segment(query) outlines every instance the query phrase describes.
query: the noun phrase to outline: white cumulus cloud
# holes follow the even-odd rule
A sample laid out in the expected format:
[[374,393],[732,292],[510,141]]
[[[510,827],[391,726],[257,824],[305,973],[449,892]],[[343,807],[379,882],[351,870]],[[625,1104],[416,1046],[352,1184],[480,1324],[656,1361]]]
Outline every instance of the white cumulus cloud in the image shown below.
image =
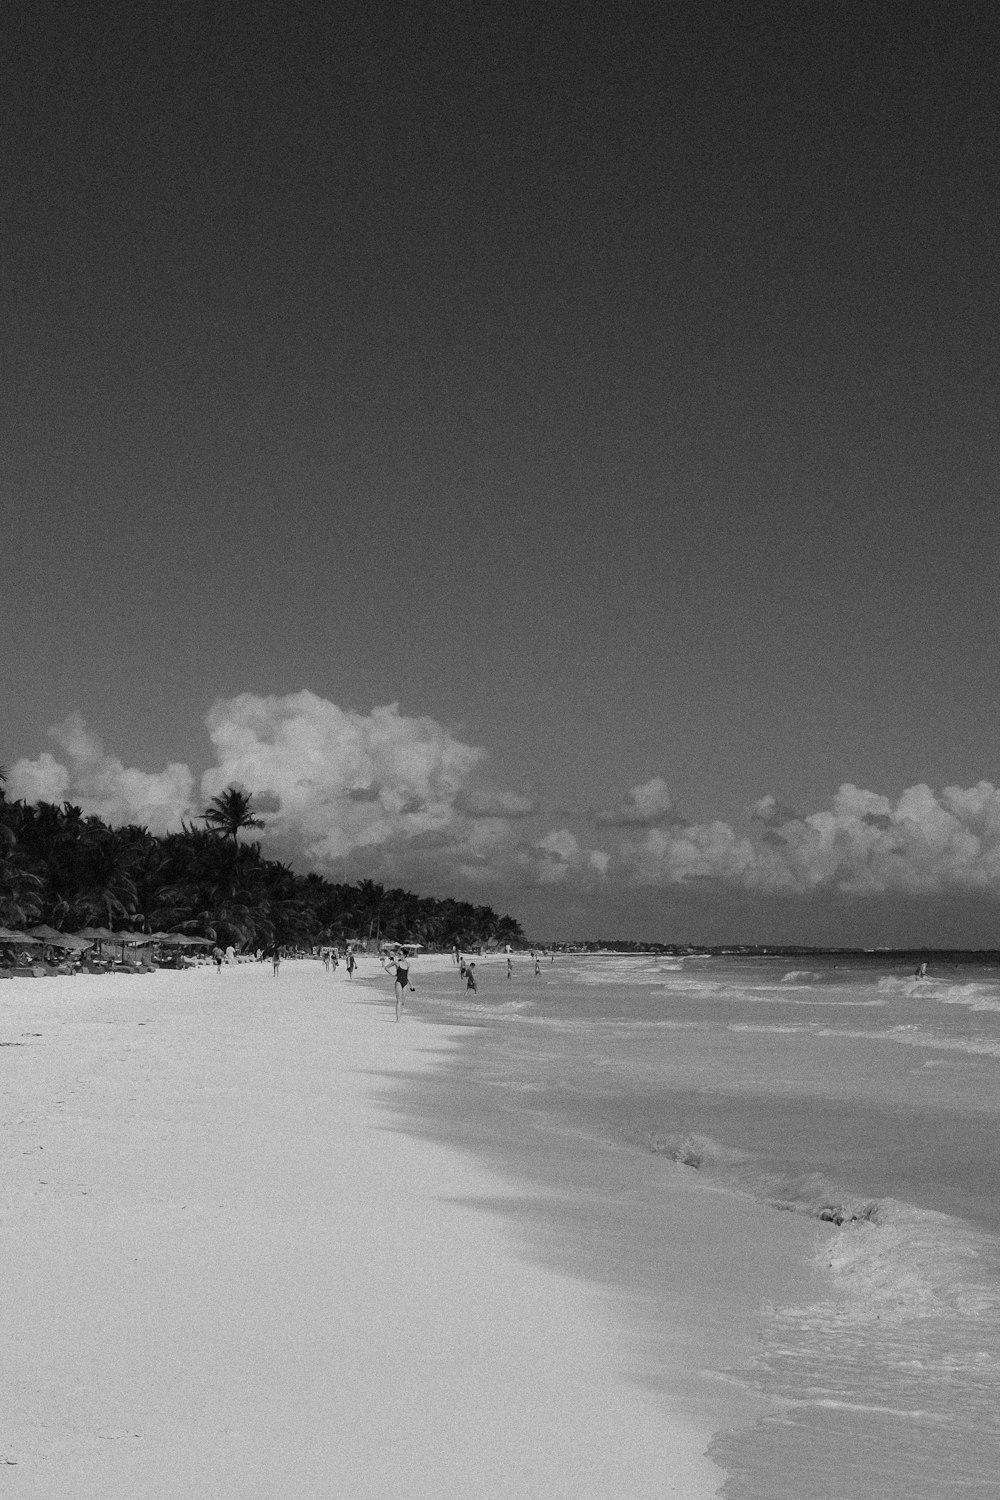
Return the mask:
[[267,838],[298,846],[315,862],[332,862],[354,849],[449,842],[462,837],[466,820],[456,804],[473,772],[485,758],[485,750],[462,742],[432,718],[402,716],[397,704],[374,708],[368,715],[345,709],[306,690],[282,697],[264,697],[247,693],[216,703],[206,719],[217,762],[201,779],[206,800],[235,783],[264,798]]
[[268,854],[340,875],[345,857],[359,852],[350,874],[372,873],[417,887],[429,877],[572,890],[698,885],[780,898],[830,894],[863,897],[971,894],[1000,898],[1000,790],[985,779],[972,787],[913,785],[894,799],[849,783],[841,785],[825,808],[804,814],[769,795],[758,799],[739,828],[723,820],[691,821],[680,817],[663,778],[656,775],[591,817],[607,831],[607,849],[586,847],[571,828],[532,829],[535,801],[489,782],[487,753],[431,717],[405,715],[395,702],[360,714],[305,691],[282,696],[245,694],[216,701],[206,718],[215,760],[198,785],[190,767],[176,762],[154,773],[128,767],[74,713],[50,731],[59,751],[16,760],[9,770],[7,796],[33,801],[70,801],[112,824],[139,823],[165,833],[200,815],[209,800],[233,783],[251,792],[265,824],[259,836]]
[[592,821],[600,826],[619,827],[652,826],[673,820],[673,802],[666,783],[662,777],[656,776],[645,783],[631,788],[627,796],[615,805],[593,811]]
[[564,828],[551,831],[532,844],[523,844],[515,854],[515,867],[521,880],[530,885],[551,885],[576,883],[590,885],[604,877],[610,864],[610,857],[605,851],[585,848],[570,830]]
[[622,870],[642,884],[674,884],[700,878],[764,894],[802,895],[825,890],[851,895],[925,895],[967,890],[1000,896],[1000,793],[990,782],[982,782],[968,790],[949,786],[937,795],[924,783],[906,789],[896,801],[848,783],[839,787],[830,807],[804,816],[782,806],[770,795],[753,805],[748,833],[742,835],[725,822],[682,824],[650,829],[643,837],[625,840],[620,856]]
[[215,756],[196,793],[195,776],[186,765],[172,764],[156,774],[134,769],[108,753],[77,712],[49,731],[62,751],[59,758],[48,752],[15,762],[8,777],[7,795],[32,801],[70,801],[114,824],[141,822],[157,832],[173,831],[200,815],[210,799],[232,784],[250,792],[264,825],[258,836],[268,853],[338,872],[343,857],[360,850],[371,865],[403,880],[410,864],[417,870],[463,871],[480,882],[493,881],[514,857],[514,827],[536,812],[536,802],[520,793],[492,786],[480,775],[487,751],[467,743],[430,716],[405,716],[394,702],[363,713],[343,708],[308,691],[281,696],[242,694],[215,702],[205,719]]
[[88,814],[95,814],[111,824],[138,823],[160,833],[179,828],[183,818],[190,815],[194,777],[186,765],[171,762],[160,774],[127,768],[121,760],[107,753],[100,739],[89,732],[80,713],[73,713],[49,731],[65,756],[65,762],[58,761],[48,752],[42,752],[36,760],[18,759],[11,768],[7,788],[8,796],[32,802],[69,800]]

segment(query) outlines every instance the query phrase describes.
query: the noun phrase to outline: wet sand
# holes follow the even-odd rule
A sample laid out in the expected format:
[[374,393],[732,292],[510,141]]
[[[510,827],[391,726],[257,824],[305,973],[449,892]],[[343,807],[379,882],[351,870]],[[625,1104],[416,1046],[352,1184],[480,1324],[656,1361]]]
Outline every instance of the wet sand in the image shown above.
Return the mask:
[[[389,981],[375,989],[312,963],[284,963],[277,981],[263,965],[132,977],[5,981],[0,988],[0,1130],[4,1192],[0,1321],[4,1492],[13,1497],[241,1497],[411,1497],[715,1496],[723,1473],[703,1456],[716,1426],[712,1404],[669,1399],[696,1381],[691,1326],[680,1316],[675,1339],[657,1337],[657,1359],[672,1375],[650,1383],[636,1359],[640,1303],[611,1292],[586,1255],[574,1262],[539,1252],[555,1221],[538,1187],[451,1144],[400,1130],[400,1101],[434,1076],[453,1041],[447,1028],[394,1022]],[[534,1214],[548,1226],[541,1236],[524,1232]],[[587,1244],[586,1212],[576,1240]]]
[[[482,981],[478,997],[466,996],[453,967],[437,965],[420,976],[418,996],[420,1018],[441,1024],[450,1041],[445,1065],[416,1078],[402,1079],[391,1100],[401,1129],[472,1155],[516,1190],[476,1205],[499,1219],[530,1260],[593,1288],[618,1327],[629,1375],[659,1397],[664,1411],[685,1416],[707,1434],[751,1427],[763,1418],[780,1416],[781,1406],[761,1395],[752,1365],[763,1353],[770,1314],[778,1307],[833,1296],[824,1253],[836,1230],[813,1219],[777,1211],[756,1197],[718,1186],[712,1179],[600,1130],[568,1051],[554,1064],[535,1049],[531,1026],[498,1042],[496,1009],[531,994],[533,982],[507,984],[502,956],[477,961]],[[527,1049],[512,1070],[510,1047]]]
[[[422,981],[419,998],[429,1011],[468,1023],[447,1067],[400,1092],[401,1120],[436,1140],[458,1140],[492,1168],[528,1180],[536,1194],[516,1210],[532,1255],[602,1287],[630,1335],[630,1363],[673,1411],[718,1425],[708,1454],[724,1469],[727,1500],[995,1495],[1000,1433],[997,1421],[998,1260],[990,1142],[996,1138],[997,985],[994,974],[942,978],[915,993],[892,976],[824,973],[786,978],[782,968],[726,962],[662,970],[650,957],[564,958],[548,975],[515,958],[513,978],[486,959],[476,998],[463,995],[454,971],[440,1002]],[[741,1392],[771,1409],[749,1413],[731,1398]],[[803,1272],[821,1248],[822,1265],[803,1288]]]

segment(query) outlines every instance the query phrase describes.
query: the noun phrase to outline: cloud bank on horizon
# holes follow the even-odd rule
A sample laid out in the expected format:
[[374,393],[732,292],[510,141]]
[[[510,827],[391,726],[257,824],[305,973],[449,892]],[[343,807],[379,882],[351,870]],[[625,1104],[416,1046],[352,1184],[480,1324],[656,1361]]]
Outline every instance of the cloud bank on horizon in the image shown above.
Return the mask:
[[972,788],[912,786],[895,799],[844,783],[829,808],[803,815],[767,794],[749,809],[742,831],[725,821],[690,822],[677,810],[663,777],[655,776],[588,817],[605,847],[589,847],[568,827],[539,829],[540,811],[532,798],[491,783],[486,749],[468,744],[432,718],[405,716],[394,703],[360,714],[305,691],[278,697],[245,693],[215,702],[205,719],[216,760],[200,779],[181,762],[153,774],[128,767],[108,751],[76,712],[50,731],[61,753],[16,760],[8,775],[7,795],[29,801],[69,801],[113,824],[139,823],[163,834],[200,815],[208,799],[234,783],[252,792],[265,824],[259,836],[268,854],[338,876],[348,855],[361,854],[367,873],[388,875],[397,884],[436,876],[473,884],[578,889],[703,886],[781,898],[829,892],[848,896],[975,894],[1000,898],[1000,791],[985,779]]

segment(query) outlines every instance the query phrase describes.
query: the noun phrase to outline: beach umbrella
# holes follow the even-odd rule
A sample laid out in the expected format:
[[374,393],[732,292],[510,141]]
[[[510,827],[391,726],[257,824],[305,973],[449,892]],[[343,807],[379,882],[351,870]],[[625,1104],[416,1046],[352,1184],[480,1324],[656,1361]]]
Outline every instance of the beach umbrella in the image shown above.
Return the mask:
[[74,934],[61,932],[48,925],[43,924],[30,930],[32,935],[46,945],[70,951],[82,951],[93,946],[93,942]]
[[39,945],[42,940],[24,931],[16,931],[0,926],[0,942],[34,945]]
[[77,934],[63,933],[58,940],[53,940],[52,946],[61,947],[74,952],[83,952],[92,949],[95,945],[94,941]]
[[159,939],[161,946],[185,947],[190,946],[212,946],[212,940],[175,933],[163,934]]

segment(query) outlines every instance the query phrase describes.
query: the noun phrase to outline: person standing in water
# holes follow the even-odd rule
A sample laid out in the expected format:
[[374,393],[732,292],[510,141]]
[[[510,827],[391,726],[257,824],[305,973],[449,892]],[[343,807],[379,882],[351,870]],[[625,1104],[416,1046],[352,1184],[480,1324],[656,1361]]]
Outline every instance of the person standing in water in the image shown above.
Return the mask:
[[507,961],[507,976],[508,980],[512,978],[512,959],[508,954]]
[[540,966],[540,960],[536,955],[534,966],[534,972],[536,976],[539,976],[541,971]]

